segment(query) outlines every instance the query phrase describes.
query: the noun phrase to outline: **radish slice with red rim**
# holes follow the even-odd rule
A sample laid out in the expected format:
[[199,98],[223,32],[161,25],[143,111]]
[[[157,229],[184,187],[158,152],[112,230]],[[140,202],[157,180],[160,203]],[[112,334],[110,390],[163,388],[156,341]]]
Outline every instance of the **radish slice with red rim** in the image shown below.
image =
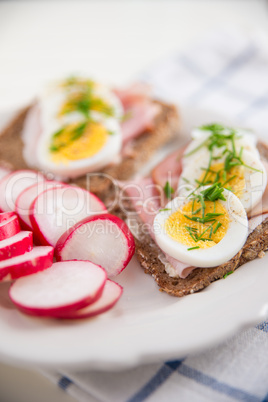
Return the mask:
[[95,195],[81,188],[70,186],[65,186],[61,188],[54,188],[46,190],[37,197],[32,204],[30,212],[30,220],[36,237],[40,244],[56,245],[57,241],[64,232],[81,220],[88,216],[106,212],[106,207]]
[[0,182],[0,206],[1,210],[6,212],[15,210],[15,206],[16,200],[20,193],[26,188],[37,182],[45,180],[44,176],[40,173],[34,171],[28,170],[22,170],[13,172],[4,177]]
[[0,269],[8,268],[12,279],[16,279],[25,276],[33,274],[37,272],[42,271],[48,268],[52,265],[53,261],[53,253],[54,251],[52,247],[49,246],[45,247],[36,247],[32,249],[32,251],[26,253],[0,262]]
[[0,213],[0,223],[2,223],[10,219],[11,217],[16,216],[14,212],[2,212],[4,213]]
[[103,313],[111,309],[117,302],[122,295],[123,289],[120,285],[115,282],[108,279],[105,284],[102,294],[99,299],[95,302],[84,308],[65,315],[63,314],[57,318],[72,319],[78,319],[89,318]]
[[54,181],[43,181],[34,184],[28,187],[21,192],[16,200],[15,209],[24,226],[29,229],[33,229],[31,224],[29,214],[30,216],[30,208],[32,204],[36,197],[44,191],[51,188],[62,187],[66,184],[60,182]]
[[15,214],[11,214],[11,216],[5,220],[3,220],[0,224],[0,241],[4,240],[13,236],[20,232],[20,227],[18,218]]
[[48,270],[26,277],[18,279],[11,287],[9,293],[11,299],[16,306],[23,312],[31,315],[51,317],[72,312],[85,307],[91,303],[95,302],[101,295],[107,278],[106,272],[100,267],[90,262],[82,261],[68,261],[53,264]]
[[86,218],[72,227],[65,233],[60,238],[57,243],[55,251],[55,256],[58,261],[79,259],[91,261],[101,266],[107,271],[108,277],[112,277],[120,273],[126,267],[134,253],[135,249],[134,239],[128,227],[124,221],[114,215],[108,214],[104,214]]
[[22,255],[32,250],[33,246],[33,237],[32,232],[26,231],[22,231],[7,239],[0,241],[0,261]]

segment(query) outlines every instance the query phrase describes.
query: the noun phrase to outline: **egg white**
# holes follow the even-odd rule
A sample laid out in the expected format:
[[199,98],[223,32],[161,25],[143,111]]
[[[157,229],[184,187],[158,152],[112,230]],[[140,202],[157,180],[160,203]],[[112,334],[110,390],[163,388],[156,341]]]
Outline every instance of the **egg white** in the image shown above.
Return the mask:
[[93,172],[102,168],[108,164],[113,162],[120,152],[122,144],[122,135],[119,123],[113,119],[109,119],[103,124],[108,130],[113,132],[113,135],[108,135],[108,139],[102,148],[95,154],[88,158],[69,161],[65,163],[61,162],[54,162],[51,157],[51,153],[49,150],[51,142],[51,135],[43,135],[40,139],[37,146],[37,158],[40,168],[46,173],[52,173],[58,178],[75,178],[88,173]]
[[155,239],[159,247],[170,256],[178,260],[191,266],[202,267],[214,267],[223,263],[233,258],[238,251],[242,248],[247,238],[248,232],[248,221],[245,209],[239,199],[231,191],[224,190],[223,194],[227,201],[219,200],[228,212],[230,221],[226,234],[220,242],[210,248],[202,249],[188,250],[189,246],[183,244],[171,238],[165,229],[165,223],[169,216],[189,202],[189,198],[178,197],[167,204],[165,209],[158,213],[155,217],[153,227]]
[[[185,167],[190,164],[196,163],[196,161],[200,158],[200,154],[206,153],[207,160],[209,158],[210,152],[206,146],[200,147],[204,142],[210,137],[211,132],[206,130],[194,129],[192,133],[193,140],[184,151],[184,155],[182,159],[182,166]],[[256,147],[257,139],[253,132],[240,129],[237,131],[238,137],[235,141],[235,145],[238,155],[242,147],[246,151],[251,152],[255,158],[260,159],[260,154]],[[213,156],[220,156],[226,147],[216,148],[216,146],[213,150]],[[201,148],[199,149],[191,155],[188,156],[186,155],[198,148],[199,147]],[[228,149],[232,150],[231,140]]]
[[[242,158],[243,162],[252,168],[244,167],[245,186],[241,195],[239,198],[244,207],[247,212],[251,210],[261,199],[267,184],[267,175],[266,170],[262,162],[254,156],[251,152],[243,151]],[[180,196],[186,196],[197,187],[195,180],[198,180],[204,171],[200,168],[208,168],[208,157],[205,149],[204,152],[200,152],[195,161],[195,163],[190,164],[185,167],[179,180],[177,192]],[[223,162],[224,158],[216,161],[216,163]],[[187,184],[185,181],[186,178]]]
[[122,145],[122,133],[120,125],[120,120],[123,114],[123,108],[118,97],[111,92],[108,88],[100,84],[96,84],[95,95],[104,100],[108,105],[113,107],[114,113],[114,117],[107,116],[97,111],[91,111],[90,114],[93,120],[103,125],[109,131],[113,133],[108,138],[104,145],[97,153],[90,157],[66,162],[54,162],[51,157],[50,147],[53,135],[65,125],[82,122],[84,121],[84,116],[80,113],[75,111],[59,117],[57,115],[59,110],[66,100],[66,92],[63,88],[57,87],[53,87],[48,89],[42,93],[39,99],[40,120],[42,131],[37,144],[36,155],[36,160],[38,167],[46,173],[52,173],[58,179],[76,178],[87,173],[93,172],[102,168],[118,159]]
[[[245,139],[254,146],[256,146],[257,142],[257,138],[255,134],[252,130],[243,128],[235,128],[238,137],[241,137]],[[207,135],[209,136],[212,132],[209,130],[205,130],[198,128],[194,128],[191,133],[191,134],[193,140],[200,139]],[[226,131],[222,131],[223,136],[224,134],[228,135],[230,130],[226,129]]]

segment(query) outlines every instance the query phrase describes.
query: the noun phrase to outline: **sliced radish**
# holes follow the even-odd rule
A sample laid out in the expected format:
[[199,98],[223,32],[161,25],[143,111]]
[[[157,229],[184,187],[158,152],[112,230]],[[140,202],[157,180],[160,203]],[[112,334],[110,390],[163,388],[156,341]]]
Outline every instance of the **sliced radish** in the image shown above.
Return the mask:
[[83,308],[97,300],[101,296],[107,277],[106,272],[100,267],[92,263],[83,261],[70,261],[53,264],[48,270],[23,278],[18,279],[11,287],[9,293],[10,297],[13,302],[19,309],[27,314],[41,316],[49,316],[51,317],[67,313]]
[[3,212],[1,213],[0,214],[0,223],[2,223],[8,220],[12,217],[16,215],[15,214],[14,212]]
[[55,255],[58,261],[79,259],[91,261],[101,266],[107,271],[108,277],[114,276],[118,274],[126,267],[134,253],[135,249],[134,239],[128,227],[122,219],[110,214],[103,214],[86,218],[76,224],[63,234],[56,244]]
[[54,246],[62,234],[76,223],[88,216],[102,213],[106,211],[106,207],[96,196],[89,192],[77,187],[65,186],[61,188],[52,188],[47,190],[42,193],[33,201],[30,212],[30,220],[35,234],[40,244],[46,244]]
[[63,183],[55,181],[42,181],[37,183],[36,183],[22,191],[19,195],[16,201],[15,208],[16,212],[23,223],[24,227],[29,229],[33,229],[31,224],[29,215],[30,211],[30,207],[37,196],[47,189],[52,188],[59,187],[63,187],[64,185]]
[[0,224],[0,241],[11,237],[15,235],[19,232],[20,232],[20,227],[18,218],[15,214],[11,214],[11,216],[5,220],[3,220]]
[[6,212],[11,211],[15,211],[15,203],[17,198],[22,191],[26,188],[37,182],[45,180],[44,176],[40,173],[34,171],[28,170],[21,170],[19,171],[13,172],[4,177],[0,182],[0,206],[1,210]]
[[116,303],[122,295],[123,289],[120,285],[108,279],[105,284],[104,289],[101,296],[98,300],[86,307],[76,311],[64,314],[58,316],[58,318],[72,319],[76,319],[89,318],[98,315],[107,311],[111,309]]
[[25,276],[33,274],[46,269],[52,265],[53,261],[53,253],[54,251],[52,247],[49,246],[45,247],[36,247],[32,249],[32,251],[26,253],[0,262],[0,269],[8,268],[12,279],[16,279],[22,277],[20,276]]
[[32,250],[33,246],[33,237],[32,232],[26,231],[22,231],[17,234],[5,240],[0,241],[0,261],[22,255]]

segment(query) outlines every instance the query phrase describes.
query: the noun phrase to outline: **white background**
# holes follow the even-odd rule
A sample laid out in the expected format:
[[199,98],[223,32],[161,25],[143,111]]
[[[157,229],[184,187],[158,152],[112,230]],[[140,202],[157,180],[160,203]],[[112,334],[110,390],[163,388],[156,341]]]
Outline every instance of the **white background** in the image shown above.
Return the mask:
[[[130,81],[146,67],[155,61],[175,50],[181,49],[208,32],[216,29],[237,29],[248,34],[258,32],[268,40],[268,3],[264,0],[135,0],[55,1],[0,1],[0,112],[5,113],[15,107],[21,106],[30,101],[35,94],[47,80],[66,74],[77,72],[84,72],[103,81],[119,85]],[[40,402],[50,400],[54,402],[69,401],[74,400],[36,373],[0,364],[0,400],[6,402]]]

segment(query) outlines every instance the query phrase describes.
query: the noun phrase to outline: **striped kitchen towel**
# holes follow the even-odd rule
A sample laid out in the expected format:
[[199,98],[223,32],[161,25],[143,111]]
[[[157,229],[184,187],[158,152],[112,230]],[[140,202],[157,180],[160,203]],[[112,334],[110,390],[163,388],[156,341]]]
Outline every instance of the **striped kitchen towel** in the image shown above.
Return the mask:
[[[152,401],[156,402],[177,401],[183,402],[222,401],[268,401],[268,322],[263,322],[257,326],[242,332],[218,346],[194,355],[189,355],[182,359],[139,367],[121,372],[111,372],[87,371],[79,372],[69,371],[64,373],[50,372],[43,373],[79,401],[124,402]],[[236,34],[219,32],[214,34],[183,52],[175,53],[150,68],[141,75],[141,79],[151,84],[157,97],[175,101],[185,107],[185,106],[209,110],[239,122],[244,126],[256,129],[259,135],[268,139],[268,53],[263,47],[261,41]]]

